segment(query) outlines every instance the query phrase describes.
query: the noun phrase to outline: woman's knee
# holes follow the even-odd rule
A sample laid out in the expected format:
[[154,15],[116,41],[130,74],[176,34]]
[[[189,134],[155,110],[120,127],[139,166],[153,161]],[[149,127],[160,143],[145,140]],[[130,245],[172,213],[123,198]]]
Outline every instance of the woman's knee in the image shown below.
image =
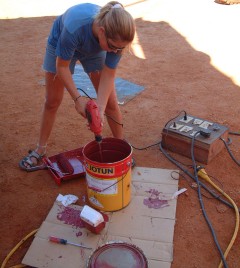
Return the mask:
[[120,114],[120,111],[119,106],[117,100],[113,100],[115,101],[108,101],[106,108],[106,114]]
[[46,95],[45,102],[44,106],[45,108],[46,109],[50,111],[57,111],[60,105],[61,105],[62,99],[56,98],[48,98]]
[[47,73],[46,76],[46,87],[45,104],[45,108],[49,110],[53,110],[53,111],[58,109],[62,101],[64,93],[64,86],[58,77],[54,74]]

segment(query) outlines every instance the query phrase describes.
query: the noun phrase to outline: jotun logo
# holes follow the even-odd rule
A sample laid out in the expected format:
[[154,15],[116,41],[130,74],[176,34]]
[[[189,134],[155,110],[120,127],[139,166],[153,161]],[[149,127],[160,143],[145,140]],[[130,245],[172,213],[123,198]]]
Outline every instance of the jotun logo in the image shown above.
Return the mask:
[[110,168],[98,167],[90,165],[87,165],[87,168],[92,172],[97,174],[106,175],[114,175],[115,173],[115,168]]

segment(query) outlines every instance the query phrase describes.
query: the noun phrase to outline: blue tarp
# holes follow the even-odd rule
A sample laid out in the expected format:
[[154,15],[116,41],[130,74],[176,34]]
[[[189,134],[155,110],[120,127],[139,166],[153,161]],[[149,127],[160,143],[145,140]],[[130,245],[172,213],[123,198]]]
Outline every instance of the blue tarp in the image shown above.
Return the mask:
[[[115,81],[115,85],[117,93],[118,99],[119,104],[123,105],[133,98],[142,91],[143,91],[145,87],[137,85],[126,80],[120,78],[116,78]],[[75,68],[75,72],[73,76],[73,79],[78,89],[81,89],[85,91],[87,95],[91,97],[92,98],[96,98],[96,93],[92,84],[88,76],[84,71],[81,65],[77,64]],[[83,93],[81,90],[81,95],[83,95]]]

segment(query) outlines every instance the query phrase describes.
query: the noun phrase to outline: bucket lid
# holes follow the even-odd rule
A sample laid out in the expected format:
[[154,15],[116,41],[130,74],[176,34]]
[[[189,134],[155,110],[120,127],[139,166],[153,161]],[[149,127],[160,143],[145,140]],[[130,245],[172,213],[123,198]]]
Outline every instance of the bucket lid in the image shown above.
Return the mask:
[[119,241],[111,241],[95,250],[89,259],[87,267],[90,268],[117,268],[127,267],[130,268],[147,268],[148,266],[147,258],[146,258],[141,249],[134,245]]

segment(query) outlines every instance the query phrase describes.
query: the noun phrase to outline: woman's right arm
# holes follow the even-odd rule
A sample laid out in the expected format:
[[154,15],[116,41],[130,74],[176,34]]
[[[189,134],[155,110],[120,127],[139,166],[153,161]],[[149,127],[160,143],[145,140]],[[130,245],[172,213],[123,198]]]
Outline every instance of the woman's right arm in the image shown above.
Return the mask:
[[75,107],[78,113],[79,113],[84,117],[86,117],[85,112],[86,102],[83,97],[78,97],[81,95],[80,94],[77,89],[73,80],[72,75],[69,68],[70,60],[64,60],[59,57],[57,57],[56,67],[57,69],[57,74],[62,81],[65,87],[68,91],[75,103]]

